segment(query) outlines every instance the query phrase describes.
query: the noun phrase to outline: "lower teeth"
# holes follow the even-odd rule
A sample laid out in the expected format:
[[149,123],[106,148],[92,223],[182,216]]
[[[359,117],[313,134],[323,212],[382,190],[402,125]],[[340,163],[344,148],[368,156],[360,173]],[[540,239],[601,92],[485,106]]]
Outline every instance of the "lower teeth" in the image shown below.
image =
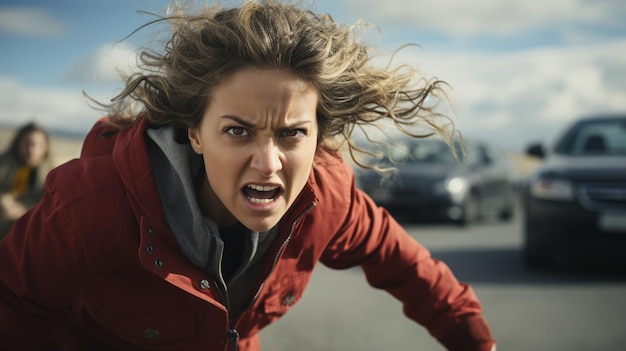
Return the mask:
[[262,199],[250,197],[248,197],[249,201],[255,204],[266,204],[272,202],[273,199]]

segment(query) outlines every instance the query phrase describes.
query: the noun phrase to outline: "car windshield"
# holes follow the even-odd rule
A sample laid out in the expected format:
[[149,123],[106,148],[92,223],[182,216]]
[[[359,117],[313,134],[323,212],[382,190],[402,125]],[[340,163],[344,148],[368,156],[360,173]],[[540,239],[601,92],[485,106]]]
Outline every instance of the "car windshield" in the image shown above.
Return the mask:
[[562,139],[555,147],[555,153],[580,156],[626,155],[626,119],[610,120],[591,120],[580,123],[574,126]]
[[438,164],[447,164],[449,165],[458,163],[449,145],[442,141],[438,140],[422,140],[420,141],[411,141],[396,145],[395,145],[390,149],[388,157],[386,157],[384,161],[392,163],[404,163],[415,164],[419,163]]

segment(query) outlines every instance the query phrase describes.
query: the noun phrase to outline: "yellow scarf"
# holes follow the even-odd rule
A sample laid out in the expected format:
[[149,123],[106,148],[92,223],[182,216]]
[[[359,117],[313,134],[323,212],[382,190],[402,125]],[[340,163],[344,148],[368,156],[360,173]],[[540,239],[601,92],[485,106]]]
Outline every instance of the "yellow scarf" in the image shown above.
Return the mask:
[[30,177],[32,169],[31,167],[25,165],[18,169],[15,175],[11,189],[11,193],[15,196],[18,196],[28,189]]

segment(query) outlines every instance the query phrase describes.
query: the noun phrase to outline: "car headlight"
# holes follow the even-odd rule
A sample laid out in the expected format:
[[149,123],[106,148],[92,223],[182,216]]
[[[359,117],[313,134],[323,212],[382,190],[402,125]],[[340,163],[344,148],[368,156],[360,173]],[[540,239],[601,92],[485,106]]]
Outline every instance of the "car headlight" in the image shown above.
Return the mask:
[[451,198],[454,202],[458,203],[462,202],[469,187],[468,179],[461,177],[454,177],[438,183],[435,186],[435,192],[440,194],[445,193],[449,194]]
[[468,183],[467,179],[459,177],[455,177],[447,181],[446,186],[447,190],[451,193],[454,194],[458,193],[462,193],[467,190],[468,184]]
[[572,183],[568,180],[563,179],[545,178],[538,177],[530,181],[530,195],[539,199],[562,201],[571,201],[574,197],[574,191]]

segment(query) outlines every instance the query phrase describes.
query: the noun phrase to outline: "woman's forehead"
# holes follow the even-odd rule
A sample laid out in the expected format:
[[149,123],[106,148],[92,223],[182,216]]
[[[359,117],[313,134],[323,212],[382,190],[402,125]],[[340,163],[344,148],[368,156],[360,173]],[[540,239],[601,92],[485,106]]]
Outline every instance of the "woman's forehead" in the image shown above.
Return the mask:
[[245,125],[246,123],[258,126],[269,123],[294,124],[309,122],[315,118],[318,96],[316,90],[307,82],[298,76],[288,71],[282,70],[270,70],[249,69],[239,72],[218,86],[213,93],[207,110],[216,117],[239,122]]

